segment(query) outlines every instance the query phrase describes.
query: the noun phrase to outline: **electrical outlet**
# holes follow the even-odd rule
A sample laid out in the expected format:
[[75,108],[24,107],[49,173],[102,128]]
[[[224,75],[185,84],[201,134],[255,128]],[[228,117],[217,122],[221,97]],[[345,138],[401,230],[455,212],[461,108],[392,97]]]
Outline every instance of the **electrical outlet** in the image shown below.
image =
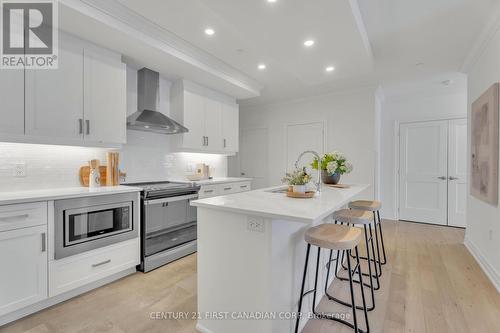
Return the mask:
[[259,232],[263,233],[265,230],[265,228],[264,219],[260,217],[255,217],[249,216],[247,220],[247,229],[250,231],[255,232]]
[[24,163],[16,163],[14,169],[14,177],[26,177],[27,175],[27,171],[26,164]]

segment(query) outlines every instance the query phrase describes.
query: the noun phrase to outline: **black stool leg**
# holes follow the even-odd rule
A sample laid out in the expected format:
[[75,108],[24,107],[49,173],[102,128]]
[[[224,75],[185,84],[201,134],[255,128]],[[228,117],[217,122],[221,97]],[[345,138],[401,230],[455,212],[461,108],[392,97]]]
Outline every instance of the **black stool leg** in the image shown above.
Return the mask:
[[309,256],[310,252],[311,246],[310,244],[307,244],[307,249],[306,253],[305,266],[304,270],[300,296],[299,301],[298,311],[297,318],[296,322],[295,333],[298,333],[299,323],[301,318],[301,314],[302,302],[303,301],[305,284],[307,273]]
[[[361,269],[359,255],[358,251],[358,247],[356,245],[355,249],[357,266],[358,268],[358,275],[360,282],[360,290],[362,298],[363,308],[365,318],[366,330],[367,331],[363,333],[369,333],[369,325],[366,302],[365,297],[362,277],[363,275]],[[372,298],[373,296],[373,288],[371,289],[372,293]],[[374,307],[374,302],[373,305]]]
[[380,235],[382,248],[384,261],[383,260],[382,265],[385,265],[387,262],[385,247],[384,241],[383,238],[382,228],[381,224],[380,211],[377,211],[378,223]]
[[375,237],[376,243],[377,255],[376,257],[379,269],[379,273],[381,277],[382,274],[381,259],[379,247],[378,229],[377,226],[376,212],[373,212],[373,219],[375,231]]
[[[358,332],[358,327],[357,320],[356,307],[355,303],[354,290],[353,282],[351,272],[352,272],[351,267],[351,260],[350,255],[351,250],[348,251],[347,260],[348,270],[351,298],[352,311],[353,317],[353,321],[354,329],[356,333]],[[363,287],[361,284],[361,289],[363,289]]]

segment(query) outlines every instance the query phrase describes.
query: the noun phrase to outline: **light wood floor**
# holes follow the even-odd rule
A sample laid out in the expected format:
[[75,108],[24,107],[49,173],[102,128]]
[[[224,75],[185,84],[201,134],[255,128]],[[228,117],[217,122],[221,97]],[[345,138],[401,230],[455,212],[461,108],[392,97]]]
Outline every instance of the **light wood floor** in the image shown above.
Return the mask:
[[[500,333],[500,296],[463,245],[464,230],[403,222],[384,221],[384,232],[389,262],[384,268],[381,288],[376,295],[376,310],[370,313],[371,332],[380,333],[402,332],[423,333],[469,332]],[[150,313],[158,311],[196,311],[196,256],[192,255],[147,274],[138,273],[0,328],[1,333],[27,332],[32,333],[61,332],[147,332],[180,333],[195,332],[195,322],[190,320],[150,320]],[[339,324],[322,320],[310,320],[303,333],[345,333],[353,331]],[[349,313],[349,308],[334,306],[330,302],[323,300],[320,305],[320,311]],[[329,290],[342,297],[346,297],[347,285],[336,283]]]

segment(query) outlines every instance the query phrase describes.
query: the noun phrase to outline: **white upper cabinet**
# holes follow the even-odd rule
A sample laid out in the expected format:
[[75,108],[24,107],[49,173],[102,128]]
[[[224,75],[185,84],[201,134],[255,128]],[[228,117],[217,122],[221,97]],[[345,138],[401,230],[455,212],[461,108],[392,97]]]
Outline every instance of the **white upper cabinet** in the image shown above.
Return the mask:
[[2,119],[0,126],[0,134],[3,141],[13,141],[73,145],[118,145],[126,142],[126,65],[121,62],[121,55],[97,46],[60,31],[59,36],[59,60],[57,69],[43,70],[4,70],[0,75],[0,115]]
[[222,129],[221,118],[222,106],[220,102],[211,99],[205,98],[204,110],[205,112],[205,132],[206,140],[205,149],[209,151],[220,151],[223,149],[222,138]]
[[204,98],[188,91],[184,91],[182,103],[184,107],[183,118],[182,124],[189,129],[189,132],[177,136],[182,136],[182,147],[188,149],[199,150],[204,149],[206,141],[205,132],[205,119]]
[[233,100],[228,97],[222,98],[219,94],[193,84],[189,84],[189,89],[186,89],[184,81],[179,81],[172,86],[171,93],[171,117],[188,128],[189,132],[173,136],[174,148],[179,151],[196,152],[203,152],[233,154],[238,151],[238,135],[239,131],[238,114],[238,106]]
[[38,137],[63,138],[71,140],[81,140],[83,135],[83,45],[79,40],[60,33],[58,69],[48,70],[26,70],[25,88],[26,126],[26,135]]
[[16,70],[18,69],[7,70],[5,69],[0,71],[0,116],[1,120],[0,125],[0,135],[24,135],[24,72],[22,69]]
[[110,143],[119,144],[126,143],[126,65],[121,62],[121,56],[95,47],[86,47],[84,51],[84,96],[85,141],[90,143],[94,142],[99,143]]
[[236,104],[222,104],[222,114],[221,118],[222,122],[222,130],[223,150],[230,152],[237,152],[239,147],[239,106]]

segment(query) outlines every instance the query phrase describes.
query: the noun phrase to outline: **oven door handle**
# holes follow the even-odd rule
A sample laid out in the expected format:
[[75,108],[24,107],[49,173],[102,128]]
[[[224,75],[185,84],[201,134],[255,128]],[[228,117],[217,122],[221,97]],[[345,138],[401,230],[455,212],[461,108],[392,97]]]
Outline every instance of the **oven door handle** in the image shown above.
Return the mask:
[[144,201],[144,205],[151,205],[163,203],[173,202],[185,200],[198,199],[198,194],[192,194],[188,195],[173,197],[162,198],[160,199],[146,200]]

